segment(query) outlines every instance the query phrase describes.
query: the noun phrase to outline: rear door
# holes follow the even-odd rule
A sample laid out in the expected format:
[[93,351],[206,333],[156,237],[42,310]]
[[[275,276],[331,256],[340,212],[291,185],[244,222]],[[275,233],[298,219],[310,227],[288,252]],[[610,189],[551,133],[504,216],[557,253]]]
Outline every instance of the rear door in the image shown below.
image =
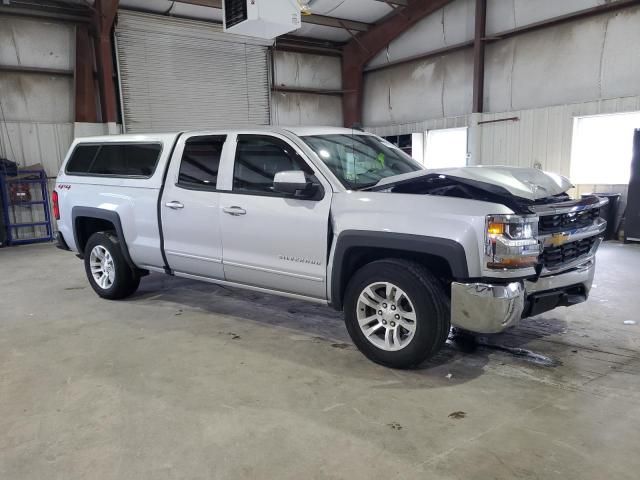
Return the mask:
[[[330,185],[305,157],[302,152],[284,137],[268,134],[242,134],[237,136],[235,154],[225,171],[228,182],[220,192],[221,222],[224,253],[223,257],[225,278],[229,281],[318,298],[326,299],[326,274],[329,215],[332,191]],[[308,179],[319,185],[320,195],[313,199],[301,199],[273,191],[273,180],[276,172],[290,170],[303,170]]]
[[164,240],[164,251],[169,267],[176,272],[218,279],[224,279],[222,263],[222,240],[220,228],[220,194],[217,190],[218,173],[221,160],[229,147],[226,142],[227,135],[192,134],[183,136],[178,143],[168,172],[164,190],[160,205]]

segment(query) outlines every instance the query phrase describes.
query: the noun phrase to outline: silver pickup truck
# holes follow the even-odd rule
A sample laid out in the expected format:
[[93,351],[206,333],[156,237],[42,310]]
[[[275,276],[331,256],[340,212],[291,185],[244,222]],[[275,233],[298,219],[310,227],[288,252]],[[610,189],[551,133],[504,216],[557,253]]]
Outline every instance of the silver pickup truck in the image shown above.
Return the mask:
[[607,223],[599,217],[603,200],[594,196],[575,201],[566,194],[571,185],[566,178],[534,169],[487,167],[428,170],[384,139],[356,130],[336,128],[270,128],[116,136],[76,139],[59,172],[53,198],[60,247],[77,252],[84,261],[87,277],[94,290],[103,298],[118,299],[134,294],[143,275],[156,272],[319,302],[344,311],[346,326],[356,346],[371,360],[391,367],[408,368],[434,355],[446,341],[451,325],[469,332],[498,333],[518,323],[519,319],[587,300],[594,273],[595,255]]

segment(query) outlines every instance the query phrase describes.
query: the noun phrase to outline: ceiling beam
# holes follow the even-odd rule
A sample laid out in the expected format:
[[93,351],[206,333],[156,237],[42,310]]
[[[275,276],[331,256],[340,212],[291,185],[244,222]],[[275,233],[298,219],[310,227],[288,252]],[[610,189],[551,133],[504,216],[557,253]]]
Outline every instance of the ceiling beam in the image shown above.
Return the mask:
[[0,14],[13,15],[26,17],[47,19],[78,24],[79,23],[89,23],[92,19],[87,16],[54,12],[29,8],[23,8],[10,6],[6,6],[0,3]]
[[182,3],[214,8],[221,9],[222,7],[222,0],[177,0],[177,3]]
[[339,43],[292,35],[279,36],[274,45],[272,50],[277,51],[314,54],[329,56],[342,57],[342,44]]
[[102,123],[117,123],[118,119],[118,99],[116,93],[114,81],[115,74],[113,60],[112,39],[111,35],[119,5],[119,0],[95,0],[95,22],[97,34],[94,44],[96,55],[96,62],[98,74],[98,80],[102,118]]
[[473,94],[472,107],[472,113],[483,113],[484,87],[485,59],[485,43],[484,39],[486,34],[487,0],[476,0],[475,17],[474,52]]
[[612,1],[596,6],[536,22],[491,35],[486,41],[490,42],[533,31],[577,20],[615,11],[631,7],[640,5],[640,0],[619,0]]
[[69,76],[73,77],[75,71],[71,70],[40,67],[33,67],[18,65],[0,65],[0,72],[13,73],[38,74],[49,76]]
[[388,69],[396,66],[414,62],[415,61],[421,61],[442,56],[459,51],[468,49],[474,46],[474,40],[463,42],[432,50],[428,52],[408,57],[382,64],[368,67],[364,70],[367,72],[371,72]]
[[376,1],[389,4],[390,5],[405,7],[409,5],[409,1],[407,0],[376,0]]
[[94,52],[90,29],[88,25],[80,25],[76,27],[75,68],[74,82],[75,114],[75,121],[83,123],[94,123],[98,122],[98,108],[96,84],[94,77]]
[[346,29],[350,31],[361,32],[365,32],[370,28],[370,24],[363,22],[349,20],[333,17],[315,14],[305,15],[301,17],[303,22],[311,24]]
[[323,95],[340,96],[344,93],[343,90],[318,89],[310,88],[294,87],[282,85],[274,85],[270,88],[272,92],[300,94],[312,94]]

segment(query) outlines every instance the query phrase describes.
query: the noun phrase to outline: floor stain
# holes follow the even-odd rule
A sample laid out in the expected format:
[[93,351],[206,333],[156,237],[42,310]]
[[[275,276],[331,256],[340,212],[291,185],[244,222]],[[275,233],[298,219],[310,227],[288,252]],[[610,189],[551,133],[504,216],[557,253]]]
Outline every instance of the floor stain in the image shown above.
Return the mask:
[[481,347],[505,352],[539,366],[550,367],[557,367],[563,363],[558,360],[523,348],[487,343],[478,343]]
[[462,419],[466,417],[466,412],[462,411],[456,411],[449,414],[448,417],[454,419]]

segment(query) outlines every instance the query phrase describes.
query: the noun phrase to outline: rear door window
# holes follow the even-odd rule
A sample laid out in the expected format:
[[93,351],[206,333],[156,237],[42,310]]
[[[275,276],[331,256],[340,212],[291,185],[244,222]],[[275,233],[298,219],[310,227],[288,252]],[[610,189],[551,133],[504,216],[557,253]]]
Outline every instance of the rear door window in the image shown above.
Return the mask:
[[178,186],[185,188],[203,190],[214,190],[216,187],[221,155],[226,138],[224,135],[212,135],[210,136],[202,136],[192,137],[188,139],[185,145],[180,167],[178,181]]
[[163,146],[158,143],[129,143],[123,144],[110,143],[99,145],[91,144],[77,145],[65,169],[67,174],[125,177],[140,177],[147,178],[153,175]]

